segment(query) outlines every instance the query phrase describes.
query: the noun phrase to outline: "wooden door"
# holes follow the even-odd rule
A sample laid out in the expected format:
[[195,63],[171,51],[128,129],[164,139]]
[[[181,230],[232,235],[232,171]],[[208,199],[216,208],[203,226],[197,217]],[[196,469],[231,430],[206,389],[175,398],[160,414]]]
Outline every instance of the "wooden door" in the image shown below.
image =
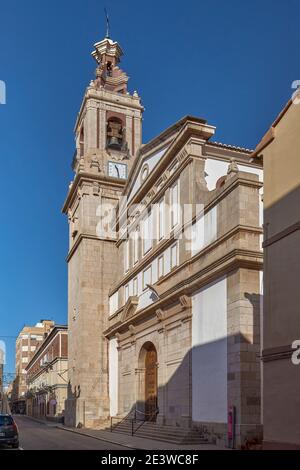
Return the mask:
[[153,345],[153,348],[147,351],[145,361],[145,405],[146,421],[156,421],[157,399],[157,354],[155,349]]

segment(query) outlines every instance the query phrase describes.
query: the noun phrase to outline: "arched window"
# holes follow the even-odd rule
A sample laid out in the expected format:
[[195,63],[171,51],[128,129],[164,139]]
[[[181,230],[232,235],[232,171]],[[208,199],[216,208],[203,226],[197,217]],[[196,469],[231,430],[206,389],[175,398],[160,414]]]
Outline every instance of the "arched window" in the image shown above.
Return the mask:
[[109,60],[106,65],[106,75],[109,77],[113,76],[112,75],[112,68],[113,70],[112,64]]
[[122,148],[123,142],[123,126],[122,122],[119,118],[113,117],[108,120],[107,127],[107,147],[112,148],[119,150],[123,149]]

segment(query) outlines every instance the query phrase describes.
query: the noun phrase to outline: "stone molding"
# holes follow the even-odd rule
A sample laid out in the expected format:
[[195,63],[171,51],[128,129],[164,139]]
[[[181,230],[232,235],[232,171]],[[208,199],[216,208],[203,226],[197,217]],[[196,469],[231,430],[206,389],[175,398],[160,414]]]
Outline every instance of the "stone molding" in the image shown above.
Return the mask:
[[99,174],[95,173],[84,172],[80,172],[76,174],[76,175],[68,194],[63,207],[62,212],[67,215],[69,208],[73,205],[75,200],[78,199],[78,191],[83,183],[88,183],[93,186],[96,183],[100,183],[103,190],[107,189],[109,190],[113,189],[120,192],[120,195],[125,183],[117,178],[109,177],[102,173]]
[[86,240],[104,241],[112,243],[115,243],[115,239],[108,238],[102,237],[98,237],[97,235],[85,234],[79,234],[78,237],[75,242],[68,254],[66,258],[66,262],[68,263],[71,259],[79,246],[83,240],[88,239]]
[[[203,256],[210,252],[230,238],[241,232],[253,233],[258,235],[263,234],[263,228],[257,227],[238,225],[223,235],[186,261],[159,280],[157,286],[182,269],[193,263]],[[153,249],[138,263],[131,269],[129,273],[124,276],[121,281],[116,284],[110,291],[110,295],[114,294],[120,288],[129,281],[155,258],[165,251],[168,247],[172,245],[176,239],[176,231],[173,237],[164,240]],[[260,258],[262,255],[262,251],[256,252]],[[179,230],[182,231],[186,225]],[[241,251],[247,251],[246,249]]]
[[111,91],[103,89],[96,89],[92,86],[88,87],[82,102],[80,110],[76,121],[74,130],[76,131],[80,125],[84,116],[85,110],[89,105],[89,101],[96,100],[95,108],[101,108],[99,100],[107,103],[111,103],[115,108],[116,104],[121,108],[123,108],[128,112],[128,108],[134,110],[143,112],[144,108],[141,104],[140,97],[133,96],[129,94],[127,95],[122,95],[116,92]]
[[[176,302],[183,293],[191,294],[206,285],[214,281],[233,270],[240,268],[252,269],[257,270],[261,270],[263,266],[263,254],[256,252],[248,252],[245,250],[233,250],[204,269],[200,270],[192,276],[178,283],[173,287],[162,294],[161,299],[157,301],[145,308],[136,312],[134,316],[130,318],[130,322],[140,321],[152,315],[158,309],[166,309],[172,302]],[[127,329],[129,320],[124,322],[118,321],[109,327],[103,334],[109,338],[115,335],[119,328]],[[114,314],[114,319],[122,314],[123,309],[119,309],[119,313]]]
[[[130,220],[128,217],[128,227],[130,231],[133,228],[135,223],[140,223],[148,208],[150,206],[159,200],[163,194],[176,180],[185,167],[192,161],[193,157],[188,154],[186,158],[171,176],[170,178],[165,178],[164,182],[162,186],[156,185],[149,187],[151,188],[149,192],[144,191],[144,197],[140,202],[134,213],[130,213]],[[234,177],[227,179],[225,184],[222,188],[209,192],[207,190],[207,201],[205,201],[205,205],[204,214],[215,206],[231,192],[239,186],[246,186],[260,189],[264,184],[255,179],[244,178],[245,172],[239,172]],[[195,222],[197,216],[194,216],[190,222],[182,225],[176,233],[181,231],[189,225]],[[130,212],[131,205],[135,203],[133,198],[125,209]],[[119,239],[117,242],[117,247],[122,243],[123,239]],[[123,217],[123,213],[117,215],[117,220]],[[162,175],[158,182],[165,176]]]
[[129,297],[123,309],[121,320],[122,323],[130,318],[135,315],[135,313],[137,309],[139,300],[137,296],[132,296],[130,297]]

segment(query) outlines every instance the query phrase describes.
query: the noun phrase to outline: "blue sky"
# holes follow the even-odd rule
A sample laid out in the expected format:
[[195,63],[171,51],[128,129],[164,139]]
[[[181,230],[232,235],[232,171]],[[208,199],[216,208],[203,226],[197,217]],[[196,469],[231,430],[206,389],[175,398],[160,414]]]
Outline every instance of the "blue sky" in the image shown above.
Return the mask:
[[[217,126],[216,140],[253,148],[292,93],[291,83],[300,78],[299,45],[300,2],[296,0],[217,0],[209,2],[198,0],[131,1],[69,0],[11,0],[1,4],[0,53],[0,80],[5,81],[7,89],[7,105],[0,105],[1,211],[2,221],[0,233],[0,336],[15,336],[24,324],[33,324],[42,318],[52,318],[61,324],[67,320],[67,222],[60,212],[72,174],[70,166],[74,150],[73,127],[84,90],[94,75],[95,65],[90,55],[94,43],[103,38],[105,31],[103,8],[107,6],[111,20],[111,37],[120,43],[126,53],[121,66],[130,75],[129,90],[138,90],[145,106],[143,134],[145,142],[187,113],[206,118],[210,124]],[[8,354],[7,371],[14,371],[14,338],[6,339]]]

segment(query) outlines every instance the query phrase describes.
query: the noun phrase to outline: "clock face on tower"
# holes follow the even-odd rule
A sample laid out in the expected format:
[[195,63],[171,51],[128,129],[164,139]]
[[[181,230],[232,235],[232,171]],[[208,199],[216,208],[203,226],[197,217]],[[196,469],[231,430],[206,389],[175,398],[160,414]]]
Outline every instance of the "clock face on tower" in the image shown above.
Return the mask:
[[109,176],[122,179],[127,179],[127,165],[122,163],[108,161],[108,176]]

